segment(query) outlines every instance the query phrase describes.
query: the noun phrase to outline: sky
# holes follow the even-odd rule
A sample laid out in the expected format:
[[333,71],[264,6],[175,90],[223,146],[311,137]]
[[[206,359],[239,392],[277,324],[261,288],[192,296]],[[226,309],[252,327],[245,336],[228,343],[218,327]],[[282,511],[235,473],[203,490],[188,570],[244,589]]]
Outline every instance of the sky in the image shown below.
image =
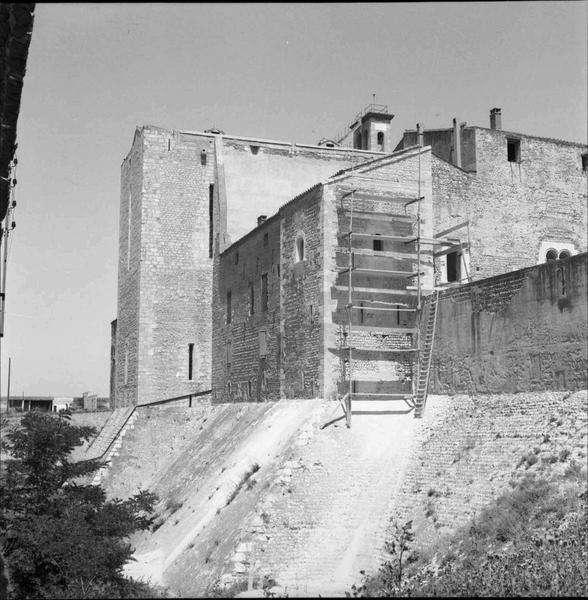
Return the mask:
[[587,141],[587,2],[537,2],[255,4],[37,4],[18,124],[18,154],[16,228],[10,238],[7,278],[5,335],[2,350],[2,396],[6,395],[8,360],[11,356],[11,395],[80,396],[84,391],[109,396],[110,323],[116,316],[120,166],[132,143],[135,127],[147,124],[192,132],[218,127],[231,134],[313,144],[344,129],[373,98],[390,108],[395,139],[419,121],[427,127],[450,127],[453,118],[488,128],[490,108],[501,107],[503,129],[579,142]]

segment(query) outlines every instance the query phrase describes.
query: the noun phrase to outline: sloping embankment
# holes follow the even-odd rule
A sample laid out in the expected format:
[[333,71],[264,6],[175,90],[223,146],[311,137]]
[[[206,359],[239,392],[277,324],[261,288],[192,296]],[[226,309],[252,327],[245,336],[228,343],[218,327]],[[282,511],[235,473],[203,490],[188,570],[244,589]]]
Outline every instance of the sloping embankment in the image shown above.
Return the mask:
[[322,430],[319,426],[338,414],[335,404],[322,401],[284,401],[268,404],[200,405],[194,408],[169,409],[141,408],[135,426],[127,435],[105,483],[110,494],[124,496],[145,488],[156,492],[161,499],[154,529],[134,539],[137,562],[129,565],[128,573],[166,585],[173,596],[202,596],[217,582],[260,589],[264,577],[277,583],[288,596],[341,596],[362,579],[359,571],[374,572],[381,561],[390,517],[414,520],[417,544],[426,546],[451,533],[507,488],[512,478],[532,470],[537,461],[558,462],[563,470],[573,461],[586,461],[586,392],[547,392],[493,396],[430,396],[424,419],[416,421],[411,413],[370,414],[354,414],[352,428],[347,430],[341,421]]

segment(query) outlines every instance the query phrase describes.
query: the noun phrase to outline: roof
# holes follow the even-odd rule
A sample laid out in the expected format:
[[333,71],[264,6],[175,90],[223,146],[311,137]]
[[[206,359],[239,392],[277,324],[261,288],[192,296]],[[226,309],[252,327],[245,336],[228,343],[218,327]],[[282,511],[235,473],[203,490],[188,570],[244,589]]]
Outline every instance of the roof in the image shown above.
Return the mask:
[[33,24],[35,3],[0,3],[0,161],[0,215],[0,219],[4,219],[8,205],[10,193],[8,182],[10,164],[14,157],[16,145],[17,122],[20,108],[22,88]]

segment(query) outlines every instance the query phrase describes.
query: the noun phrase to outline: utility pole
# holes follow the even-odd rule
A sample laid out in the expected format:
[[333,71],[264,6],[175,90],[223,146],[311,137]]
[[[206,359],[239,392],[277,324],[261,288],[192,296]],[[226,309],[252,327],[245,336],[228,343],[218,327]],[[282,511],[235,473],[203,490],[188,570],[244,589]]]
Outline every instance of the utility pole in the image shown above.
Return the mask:
[[7,407],[8,407],[10,396],[10,388],[11,368],[11,357],[9,357],[8,369],[8,373],[7,392]]
[[[4,220],[3,226],[0,227],[0,253],[2,249],[2,244],[4,244],[3,260],[1,265],[0,300],[0,399],[1,397],[1,376],[2,354],[2,340],[4,336],[5,308],[6,275],[7,267],[9,234],[15,227],[15,223],[12,219],[12,212],[16,205],[16,201],[14,198],[14,188],[17,184],[16,175],[16,167],[18,160],[14,156],[10,169],[10,173],[8,179],[8,183],[10,191],[10,196],[6,214]],[[7,399],[7,409],[8,407],[8,397]]]

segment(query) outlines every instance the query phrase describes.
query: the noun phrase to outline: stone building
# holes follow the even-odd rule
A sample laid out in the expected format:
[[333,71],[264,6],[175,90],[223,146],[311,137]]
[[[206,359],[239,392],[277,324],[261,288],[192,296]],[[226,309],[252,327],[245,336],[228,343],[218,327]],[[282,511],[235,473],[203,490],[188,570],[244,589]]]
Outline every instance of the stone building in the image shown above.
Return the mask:
[[[586,145],[502,131],[499,110],[491,111],[491,128],[458,125],[442,130],[406,131],[392,152],[391,115],[386,107],[372,105],[360,113],[344,134],[313,146],[225,135],[223,131],[181,132],[146,126],[137,129],[130,152],[122,163],[117,320],[113,324],[112,387],[115,407],[211,394],[216,401],[277,399],[281,397],[333,397],[348,374],[341,349],[356,342],[345,337],[351,259],[355,297],[352,312],[354,335],[361,337],[365,353],[354,357],[365,373],[359,392],[400,394],[414,392],[415,360],[411,358],[417,306],[436,284],[458,284],[586,251]],[[352,209],[355,213],[353,255],[349,252]],[[388,313],[378,312],[378,304],[398,307]]]

